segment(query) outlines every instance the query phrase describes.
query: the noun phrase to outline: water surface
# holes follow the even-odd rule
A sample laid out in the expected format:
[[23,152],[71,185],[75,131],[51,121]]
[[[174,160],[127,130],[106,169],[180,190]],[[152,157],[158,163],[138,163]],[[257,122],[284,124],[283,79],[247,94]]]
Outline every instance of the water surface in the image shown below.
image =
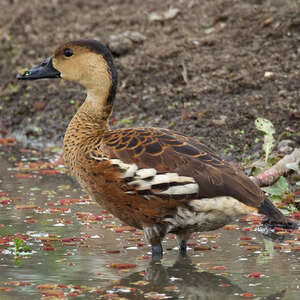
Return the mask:
[[[268,238],[254,230],[258,221],[257,216],[251,216],[247,219],[213,232],[196,233],[189,242],[188,258],[178,257],[177,243],[172,234],[163,242],[165,253],[161,263],[151,264],[150,248],[144,241],[142,232],[126,227],[97,204],[93,203],[74,181],[66,174],[58,154],[54,151],[44,154],[30,150],[19,153],[6,150],[6,154],[0,150],[0,285],[0,299],[200,299],[300,299],[300,233],[280,232],[277,240]],[[21,249],[27,246],[27,253],[16,249],[16,242],[21,241]]]

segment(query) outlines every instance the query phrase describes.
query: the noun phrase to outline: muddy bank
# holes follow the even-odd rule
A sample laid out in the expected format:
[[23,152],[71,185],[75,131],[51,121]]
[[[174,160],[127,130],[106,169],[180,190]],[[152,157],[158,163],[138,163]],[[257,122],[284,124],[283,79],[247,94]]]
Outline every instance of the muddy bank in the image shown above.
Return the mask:
[[40,145],[48,143],[60,145],[65,128],[84,97],[84,92],[81,87],[57,80],[46,80],[35,82],[16,82],[15,75],[17,70],[37,63],[50,54],[57,45],[67,40],[83,38],[95,38],[110,46],[114,53],[120,80],[112,122],[112,127],[133,126],[156,126],[170,128],[201,139],[221,154],[237,158],[246,158],[250,154],[260,155],[261,151],[260,135],[254,127],[254,120],[258,117],[264,117],[272,121],[276,128],[277,140],[287,138],[293,140],[296,145],[300,145],[299,120],[300,85],[299,76],[300,2],[295,0],[257,1],[164,1],[90,1],[31,1],[27,3],[17,0],[2,0],[0,6],[3,13],[0,22],[1,56],[0,111],[2,133],[16,136],[23,141],[34,141]]

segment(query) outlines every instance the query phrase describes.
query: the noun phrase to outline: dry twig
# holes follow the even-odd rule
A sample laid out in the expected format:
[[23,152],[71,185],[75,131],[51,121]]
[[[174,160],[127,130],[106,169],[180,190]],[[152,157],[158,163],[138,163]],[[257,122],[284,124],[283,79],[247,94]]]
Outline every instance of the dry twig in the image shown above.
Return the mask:
[[294,164],[300,161],[300,148],[296,148],[292,153],[287,155],[279,161],[269,169],[260,174],[256,177],[251,177],[251,178],[257,185],[262,186],[267,186],[271,185],[281,176],[290,170],[291,168],[290,169],[291,164]]

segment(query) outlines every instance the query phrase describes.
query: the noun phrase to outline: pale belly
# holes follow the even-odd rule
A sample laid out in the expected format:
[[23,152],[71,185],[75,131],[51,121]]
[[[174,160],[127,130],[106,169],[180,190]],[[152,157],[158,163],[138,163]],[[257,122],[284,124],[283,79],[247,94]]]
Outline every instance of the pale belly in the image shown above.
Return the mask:
[[248,214],[256,209],[250,207],[231,197],[225,196],[221,196],[223,197],[196,199],[198,200],[193,200],[184,205],[177,206],[176,212],[173,217],[164,218],[164,221],[170,223],[170,228],[168,232],[176,233],[182,231],[189,231],[193,232],[198,231],[209,231],[217,229],[239,218]]

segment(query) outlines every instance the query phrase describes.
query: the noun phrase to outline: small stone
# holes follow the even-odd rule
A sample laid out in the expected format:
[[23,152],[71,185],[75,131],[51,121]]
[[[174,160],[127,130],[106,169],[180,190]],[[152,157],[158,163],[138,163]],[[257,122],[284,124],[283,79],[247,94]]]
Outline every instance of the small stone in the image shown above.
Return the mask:
[[225,124],[228,117],[226,115],[222,115],[221,114],[220,119],[213,119],[212,122],[217,125],[221,126]]
[[274,75],[274,73],[272,72],[267,71],[264,73],[264,77],[269,78],[273,77]]
[[159,21],[163,21],[175,18],[178,14],[181,11],[177,8],[170,7],[169,9],[163,12],[153,12],[148,15],[148,20],[151,22]]
[[209,36],[205,36],[207,37],[202,38],[198,41],[198,45],[199,44],[203,46],[214,46],[217,42],[217,40],[213,37]]
[[283,153],[287,153],[292,151],[295,145],[295,142],[293,140],[285,139],[283,140],[281,140],[278,144],[278,151]]
[[262,24],[262,26],[267,26],[273,23],[274,19],[271,17],[266,19],[265,19]]
[[127,31],[123,32],[123,33],[115,35],[111,35],[109,38],[108,45],[110,49],[114,54],[119,55],[123,55],[130,51],[130,50],[134,48],[135,44],[138,44],[143,42],[146,38],[145,36],[138,32]]

